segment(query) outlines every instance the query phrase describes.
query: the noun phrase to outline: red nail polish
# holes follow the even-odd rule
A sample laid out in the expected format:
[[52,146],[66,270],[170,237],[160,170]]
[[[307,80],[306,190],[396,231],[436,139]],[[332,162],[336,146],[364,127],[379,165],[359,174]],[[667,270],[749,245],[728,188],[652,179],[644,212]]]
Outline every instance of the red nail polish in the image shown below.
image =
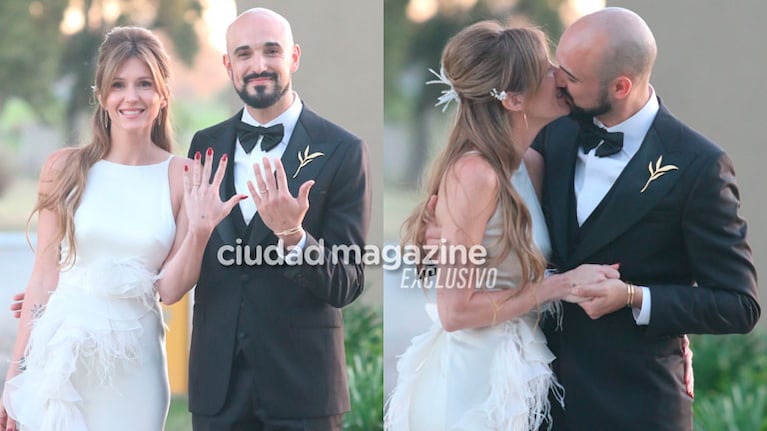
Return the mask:
[[184,168],[184,172],[188,172],[188,165],[185,165]]
[[224,162],[226,162],[228,159],[228,157],[226,153],[221,157],[221,161]]
[[208,147],[206,155],[209,156],[210,156],[214,153],[213,152],[212,148]]
[[194,156],[195,160],[200,160],[201,156],[201,153],[198,151],[197,151]]

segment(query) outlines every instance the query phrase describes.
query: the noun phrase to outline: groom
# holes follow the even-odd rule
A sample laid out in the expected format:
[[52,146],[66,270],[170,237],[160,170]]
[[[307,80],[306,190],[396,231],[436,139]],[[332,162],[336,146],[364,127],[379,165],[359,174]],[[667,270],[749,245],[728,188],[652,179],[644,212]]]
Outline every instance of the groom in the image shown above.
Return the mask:
[[[207,245],[195,294],[189,377],[189,404],[195,431],[220,430],[340,430],[343,413],[350,409],[346,375],[341,308],[359,297],[364,285],[363,268],[359,263],[333,262],[327,250],[337,244],[363,246],[369,223],[370,187],[366,146],[357,138],[308,109],[292,89],[291,76],[299,67],[300,49],[294,42],[287,19],[268,9],[250,9],[239,16],[228,28],[225,66],[234,88],[246,105],[235,117],[196,133],[189,152],[190,157],[213,148],[215,172],[219,155],[225,154],[235,163],[229,163],[221,192],[226,198],[238,193],[253,194],[253,200],[243,201],[216,229]],[[279,237],[285,245],[296,245],[305,251],[324,240],[326,262],[320,265],[270,266],[265,263],[255,266],[236,263],[236,246],[249,246],[251,250],[276,245]],[[258,189],[249,189],[249,180]]]
[[565,304],[562,332],[548,331],[547,338],[558,359],[555,370],[565,389],[565,409],[554,416],[554,430],[674,430],[692,430],[692,397],[686,393],[683,353],[684,333],[744,333],[750,331],[759,319],[756,276],[746,235],[746,222],[738,215],[739,199],[732,162],[720,147],[680,122],[661,103],[649,81],[657,50],[652,32],[638,15],[626,9],[608,8],[579,19],[563,33],[557,51],[557,84],[570,101],[575,115],[583,119],[580,124],[569,117],[558,120],[542,130],[533,146],[545,159],[543,206],[552,239],[554,265],[564,271],[585,263],[620,263],[621,280],[608,280],[597,286],[574,288],[575,293],[589,299],[577,304]]

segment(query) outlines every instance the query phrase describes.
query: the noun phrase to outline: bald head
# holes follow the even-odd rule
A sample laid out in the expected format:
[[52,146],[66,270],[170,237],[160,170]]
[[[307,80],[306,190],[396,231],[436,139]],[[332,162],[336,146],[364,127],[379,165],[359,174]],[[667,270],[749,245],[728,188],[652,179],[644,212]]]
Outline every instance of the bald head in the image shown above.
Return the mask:
[[269,9],[263,8],[252,8],[242,13],[228,26],[226,35],[227,47],[227,51],[231,53],[236,46],[237,40],[236,40],[241,33],[248,28],[265,26],[275,30],[274,34],[281,36],[280,42],[289,47],[294,44],[291,26],[287,19],[281,15]]
[[635,13],[627,9],[615,7],[610,7],[585,16],[573,23],[562,36],[562,42],[572,45],[576,44],[590,49],[594,55],[595,64],[599,65],[601,78],[606,82],[620,75],[626,75],[635,80],[649,82],[650,77],[657,53],[657,47],[653,34],[643,19]]
[[245,103],[249,113],[259,122],[266,123],[288,109],[294,99],[292,89],[292,75],[297,71],[300,61],[300,48],[294,41],[290,25],[284,17],[270,10],[262,8],[255,8],[246,11],[237,17],[227,29],[227,52],[223,57],[223,63],[237,93]]

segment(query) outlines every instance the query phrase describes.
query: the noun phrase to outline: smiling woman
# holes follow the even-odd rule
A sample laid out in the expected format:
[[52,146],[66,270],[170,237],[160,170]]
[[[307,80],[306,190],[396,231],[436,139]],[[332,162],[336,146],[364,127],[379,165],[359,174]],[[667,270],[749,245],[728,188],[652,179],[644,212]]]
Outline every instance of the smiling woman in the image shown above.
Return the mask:
[[61,429],[81,431],[144,429],[163,430],[169,401],[163,327],[158,297],[169,304],[178,300],[196,282],[202,250],[215,226],[241,198],[237,196],[224,203],[217,194],[227,157],[222,157],[214,182],[200,181],[211,176],[210,163],[201,168],[198,157],[195,163],[171,156],[172,137],[168,116],[170,61],[158,39],[150,31],[136,27],[118,27],[109,32],[100,48],[94,90],[98,105],[93,114],[93,138],[86,146],[55,151],[43,167],[35,212],[39,213],[37,251],[26,293],[0,411],[0,426],[4,429]]
[[[125,61],[119,71],[112,80],[107,98],[103,103],[112,122],[113,133],[143,133],[148,135],[147,131],[151,130],[154,122],[158,120],[158,113],[168,105],[165,97],[161,96],[155,86],[152,72],[145,62],[135,57],[131,57]],[[99,94],[99,101],[102,102]]]

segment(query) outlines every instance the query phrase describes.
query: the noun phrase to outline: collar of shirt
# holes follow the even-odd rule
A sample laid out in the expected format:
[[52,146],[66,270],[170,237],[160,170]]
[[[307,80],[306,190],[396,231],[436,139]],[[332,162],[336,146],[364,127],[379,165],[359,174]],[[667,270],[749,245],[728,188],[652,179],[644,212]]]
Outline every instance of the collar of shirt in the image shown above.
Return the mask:
[[283,139],[274,149],[286,146],[290,139],[297,123],[302,110],[302,104],[300,99],[296,92],[293,92],[293,101],[287,110],[272,120],[265,124],[262,124],[255,120],[250,114],[247,109],[243,109],[241,120],[246,123],[255,126],[268,127],[282,123],[284,128]]
[[617,125],[610,127],[606,127],[598,120],[594,117],[594,123],[598,126],[604,128],[609,132],[622,132],[624,135],[622,152],[626,153],[629,159],[635,155],[639,148],[654,120],[659,109],[659,103],[655,95],[654,89],[650,86],[651,93],[649,98],[645,105],[635,114]]

